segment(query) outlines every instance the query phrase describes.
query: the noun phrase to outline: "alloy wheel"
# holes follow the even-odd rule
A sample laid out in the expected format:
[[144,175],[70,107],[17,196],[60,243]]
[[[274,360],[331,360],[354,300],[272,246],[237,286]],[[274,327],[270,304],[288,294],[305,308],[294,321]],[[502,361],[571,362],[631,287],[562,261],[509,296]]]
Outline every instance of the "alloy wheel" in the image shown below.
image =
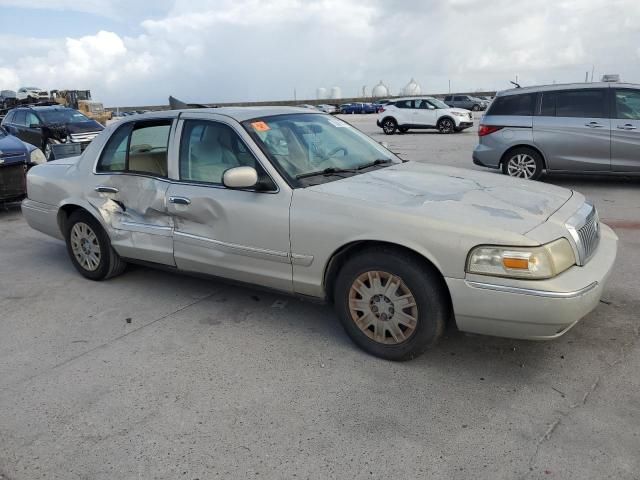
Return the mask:
[[507,172],[509,176],[526,179],[530,179],[536,174],[537,166],[535,159],[531,156],[525,153],[520,153],[510,158],[507,165]]
[[454,126],[453,122],[449,119],[444,119],[440,121],[440,126],[439,131],[442,133],[450,133],[454,130]]
[[396,126],[395,122],[390,119],[383,122],[383,129],[384,133],[389,134],[391,134],[395,132]]
[[400,277],[384,271],[368,271],[357,277],[350,288],[349,295],[349,309],[351,318],[357,327],[368,337],[378,343],[388,345],[397,345],[409,339],[415,332],[418,322],[418,310],[416,300],[413,294]]
[[70,239],[72,251],[76,260],[82,268],[88,271],[94,271],[99,267],[101,256],[100,244],[96,235],[89,225],[83,222],[78,222],[73,225],[70,234]]

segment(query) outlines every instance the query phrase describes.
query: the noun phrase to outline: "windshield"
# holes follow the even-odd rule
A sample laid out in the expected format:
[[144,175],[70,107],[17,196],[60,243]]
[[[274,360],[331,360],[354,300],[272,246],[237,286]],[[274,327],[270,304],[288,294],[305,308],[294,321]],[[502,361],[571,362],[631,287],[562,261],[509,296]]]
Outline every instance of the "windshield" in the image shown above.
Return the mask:
[[[272,116],[244,121],[243,126],[282,172],[292,180],[304,178],[309,179],[317,172],[322,181],[333,181],[345,176],[344,173],[355,174],[366,171],[368,167],[376,167],[403,162],[399,158],[373,140],[345,122],[327,115],[304,113]],[[320,178],[313,178],[313,182],[318,182]],[[339,172],[340,176],[330,175]]]
[[58,109],[54,110],[42,110],[38,112],[46,124],[67,123],[79,123],[91,121],[91,120],[81,113],[72,109]]
[[429,98],[428,101],[430,103],[433,105],[438,109],[443,109],[450,108],[448,105],[440,100],[433,98]]

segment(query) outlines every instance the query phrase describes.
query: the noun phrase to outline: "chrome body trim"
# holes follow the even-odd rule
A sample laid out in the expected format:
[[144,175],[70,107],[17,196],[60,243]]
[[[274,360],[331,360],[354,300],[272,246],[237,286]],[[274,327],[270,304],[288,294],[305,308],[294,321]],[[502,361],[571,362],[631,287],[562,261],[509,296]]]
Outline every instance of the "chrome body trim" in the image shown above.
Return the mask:
[[116,229],[128,230],[133,232],[144,233],[155,235],[171,237],[173,232],[173,228],[169,226],[155,225],[151,224],[134,222],[128,221],[122,221],[118,226],[122,228],[113,227]]
[[598,286],[598,282],[594,282],[578,290],[567,292],[558,292],[541,290],[501,285],[472,281],[464,281],[469,286],[475,288],[485,289],[507,293],[536,296],[550,298],[565,298],[563,299],[579,297],[592,290]]
[[577,265],[582,266],[587,263],[596,250],[600,240],[600,231],[598,214],[596,209],[592,204],[585,202],[572,217],[568,219],[565,225],[573,241],[575,247],[576,259]]

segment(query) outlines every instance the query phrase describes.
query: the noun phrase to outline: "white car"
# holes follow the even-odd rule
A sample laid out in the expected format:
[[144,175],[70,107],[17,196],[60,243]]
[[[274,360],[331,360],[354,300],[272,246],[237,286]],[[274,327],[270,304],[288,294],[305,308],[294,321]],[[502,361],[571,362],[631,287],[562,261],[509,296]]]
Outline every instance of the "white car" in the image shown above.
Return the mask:
[[378,114],[377,125],[382,128],[385,134],[391,135],[398,131],[404,133],[411,129],[438,129],[440,133],[447,133],[459,132],[473,125],[473,114],[468,110],[450,107],[443,102],[433,97],[409,97],[396,99],[385,105]]
[[337,112],[337,108],[333,105],[327,104],[321,104],[316,106],[317,109],[325,113],[327,113],[332,114]]
[[35,87],[21,87],[17,92],[16,96],[18,101],[30,99],[41,101],[49,100],[49,93],[45,90]]

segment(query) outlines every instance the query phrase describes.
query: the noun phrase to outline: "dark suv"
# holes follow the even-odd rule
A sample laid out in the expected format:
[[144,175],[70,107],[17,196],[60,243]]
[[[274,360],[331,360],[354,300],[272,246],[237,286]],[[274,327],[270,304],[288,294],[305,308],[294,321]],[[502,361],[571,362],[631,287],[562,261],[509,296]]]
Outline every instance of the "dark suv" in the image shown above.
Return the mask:
[[78,111],[70,108],[59,106],[34,106],[16,108],[7,113],[1,125],[11,134],[30,144],[37,146],[43,150],[47,160],[80,154],[86,147],[104,128],[101,124],[87,117]]

